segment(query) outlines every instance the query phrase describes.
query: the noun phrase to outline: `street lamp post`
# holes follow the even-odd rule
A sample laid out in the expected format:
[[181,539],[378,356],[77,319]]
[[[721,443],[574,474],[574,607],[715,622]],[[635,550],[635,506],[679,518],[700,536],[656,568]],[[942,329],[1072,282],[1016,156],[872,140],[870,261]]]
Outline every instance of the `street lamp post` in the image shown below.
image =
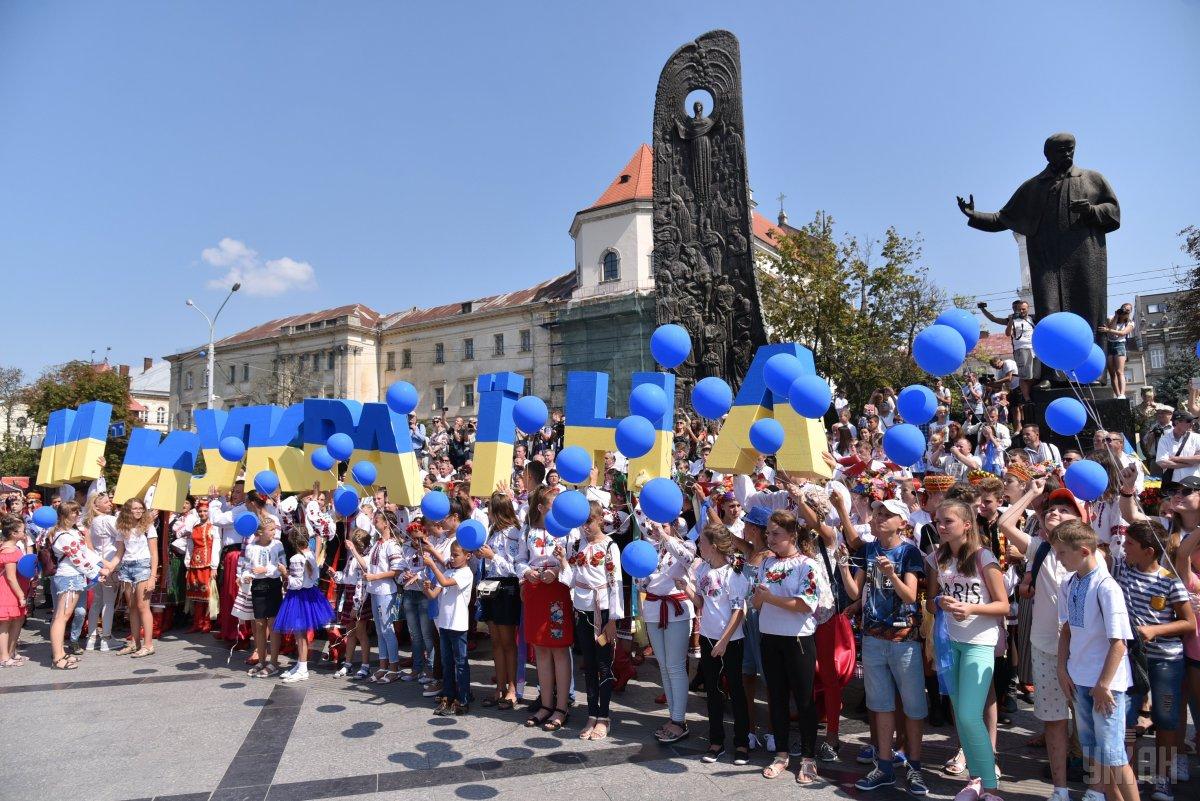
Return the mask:
[[221,312],[233,294],[240,289],[241,283],[234,283],[232,287],[215,314],[211,318],[193,302],[190,298],[186,300],[186,305],[194,309],[203,316],[209,326],[209,335],[207,351],[207,408],[212,409],[214,404],[215,370],[214,336],[215,332],[215,326]]

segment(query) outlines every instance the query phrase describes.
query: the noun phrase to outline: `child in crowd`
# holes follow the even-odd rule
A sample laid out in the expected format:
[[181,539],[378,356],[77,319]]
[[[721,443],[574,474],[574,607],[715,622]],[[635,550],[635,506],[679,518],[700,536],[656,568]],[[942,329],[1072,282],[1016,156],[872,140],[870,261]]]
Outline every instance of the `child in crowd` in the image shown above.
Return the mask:
[[525,540],[529,558],[522,575],[522,608],[525,638],[535,649],[540,699],[525,722],[526,727],[540,726],[547,731],[556,731],[567,723],[569,716],[569,694],[571,685],[570,650],[574,640],[574,616],[570,589],[560,579],[565,563],[565,552],[560,541],[553,538],[545,528],[545,519],[549,512],[552,495],[545,487],[539,487],[530,494]]
[[[344,660],[333,676],[339,677],[351,677],[360,680],[370,677],[370,641],[367,623],[372,620],[370,603],[367,597],[365,575],[359,561],[351,556],[346,562],[345,568],[333,574],[337,589],[335,604],[338,625],[346,631],[344,642]],[[347,552],[352,545],[356,553],[366,553],[369,548],[369,532],[355,527],[347,538]],[[361,652],[360,668],[353,672],[353,657],[356,646]]]
[[397,588],[395,580],[403,565],[401,548],[395,539],[392,525],[386,514],[381,512],[375,515],[373,523],[378,533],[378,538],[365,556],[351,540],[346,543],[351,558],[357,562],[366,583],[366,589],[371,602],[371,613],[375,624],[379,654],[379,667],[367,680],[372,683],[388,684],[398,679],[399,675],[398,641],[393,624],[393,602]]
[[17,563],[25,555],[23,545],[26,536],[24,521],[19,517],[7,514],[0,517],[0,592],[0,667],[20,667],[26,660],[16,654],[17,640],[26,616],[28,607],[27,586],[23,586],[17,570]]
[[309,637],[318,629],[325,628],[333,620],[333,611],[328,601],[316,586],[319,573],[306,529],[296,526],[288,531],[288,542],[294,552],[288,561],[287,582],[287,593],[275,618],[274,632],[279,634],[294,633],[297,651],[297,661],[282,677],[283,683],[295,683],[309,679],[308,666]]
[[[251,542],[245,546],[239,559],[238,574],[242,585],[247,585],[257,661],[248,672],[251,677],[268,678],[279,674],[278,648],[272,635],[272,624],[282,602],[282,578],[288,575],[284,547],[276,538],[277,524],[271,516],[261,516],[259,528]],[[235,600],[235,615],[243,619],[246,613]],[[268,663],[268,648],[270,648],[270,660]]]
[[150,607],[150,594],[156,583],[159,561],[158,549],[156,545],[157,533],[144,501],[139,498],[131,498],[122,505],[115,527],[119,538],[113,560],[119,564],[118,575],[124,587],[133,637],[130,643],[116,653],[120,655],[128,654],[133,658],[142,658],[155,654],[153,641],[154,625]]
[[422,585],[427,598],[438,600],[438,618],[436,622],[440,637],[443,668],[442,693],[434,714],[441,716],[459,716],[469,713],[470,689],[470,672],[467,651],[468,609],[474,577],[467,565],[468,555],[456,541],[451,546],[445,572],[430,554],[425,555],[424,564],[432,573],[434,580],[425,579]]

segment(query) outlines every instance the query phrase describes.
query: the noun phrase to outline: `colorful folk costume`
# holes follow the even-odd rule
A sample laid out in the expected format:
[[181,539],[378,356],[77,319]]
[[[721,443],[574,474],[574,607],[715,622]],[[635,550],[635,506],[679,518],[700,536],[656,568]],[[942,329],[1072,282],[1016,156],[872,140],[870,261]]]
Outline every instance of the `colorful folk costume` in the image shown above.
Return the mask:
[[289,559],[288,566],[287,592],[275,618],[273,630],[280,632],[303,634],[325,628],[334,620],[334,610],[317,586],[318,569],[312,550],[302,553],[296,553]]
[[193,622],[189,632],[210,632],[212,628],[212,621],[217,615],[219,603],[216,598],[216,586],[214,573],[217,556],[214,527],[209,521],[197,525],[192,529],[186,548],[186,598],[192,604]]
[[[570,588],[559,579],[549,583],[538,580],[522,581],[522,602],[524,637],[530,645],[549,648],[566,648],[573,644],[574,613]],[[536,569],[560,566],[558,558],[554,554],[556,542],[544,529],[530,528],[526,535],[530,558],[529,567]]]

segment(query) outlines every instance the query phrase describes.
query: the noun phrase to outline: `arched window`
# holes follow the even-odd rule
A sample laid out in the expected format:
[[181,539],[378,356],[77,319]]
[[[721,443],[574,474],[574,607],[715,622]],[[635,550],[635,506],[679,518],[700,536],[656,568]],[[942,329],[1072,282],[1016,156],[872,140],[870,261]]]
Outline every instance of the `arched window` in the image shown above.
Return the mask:
[[601,280],[605,282],[616,281],[620,280],[620,259],[618,255],[615,251],[610,250],[605,253],[602,260],[602,276]]
[[158,407],[156,414],[156,423],[160,425],[166,425],[167,411],[165,407]]

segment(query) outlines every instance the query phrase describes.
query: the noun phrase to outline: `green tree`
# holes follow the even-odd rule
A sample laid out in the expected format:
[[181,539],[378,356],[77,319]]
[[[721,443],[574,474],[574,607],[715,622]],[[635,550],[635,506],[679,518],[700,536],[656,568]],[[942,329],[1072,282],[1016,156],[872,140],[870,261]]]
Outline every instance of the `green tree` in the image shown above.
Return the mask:
[[45,426],[51,413],[59,409],[74,408],[91,401],[102,401],[113,405],[111,424],[124,423],[124,434],[120,437],[109,437],[105,449],[105,477],[113,487],[122,463],[130,432],[137,421],[130,409],[129,379],[110,369],[82,361],[73,361],[46,370],[38,380],[26,390],[23,396],[31,417],[41,426]]
[[1200,375],[1200,362],[1197,358],[1193,347],[1173,347],[1169,349],[1164,367],[1164,375],[1155,386],[1155,394],[1159,401],[1179,408],[1184,406],[1188,396],[1188,387],[1191,379]]
[[865,403],[874,389],[886,385],[897,388],[928,378],[911,359],[912,340],[948,303],[945,293],[930,280],[922,259],[921,239],[902,235],[894,227],[887,230],[875,256],[875,242],[836,235],[833,217],[819,211],[812,222],[781,237],[778,255],[760,269],[764,313],[773,341],[800,342],[813,351],[816,370],[843,390],[853,405]]
[[1180,249],[1189,255],[1191,262],[1179,282],[1181,296],[1175,301],[1173,317],[1184,327],[1188,341],[1193,344],[1200,343],[1200,229],[1196,226],[1189,226],[1178,233],[1185,239]]
[[23,372],[20,368],[0,367],[0,405],[4,410],[3,433],[6,437],[11,435],[14,416],[14,406],[20,403],[24,377]]

